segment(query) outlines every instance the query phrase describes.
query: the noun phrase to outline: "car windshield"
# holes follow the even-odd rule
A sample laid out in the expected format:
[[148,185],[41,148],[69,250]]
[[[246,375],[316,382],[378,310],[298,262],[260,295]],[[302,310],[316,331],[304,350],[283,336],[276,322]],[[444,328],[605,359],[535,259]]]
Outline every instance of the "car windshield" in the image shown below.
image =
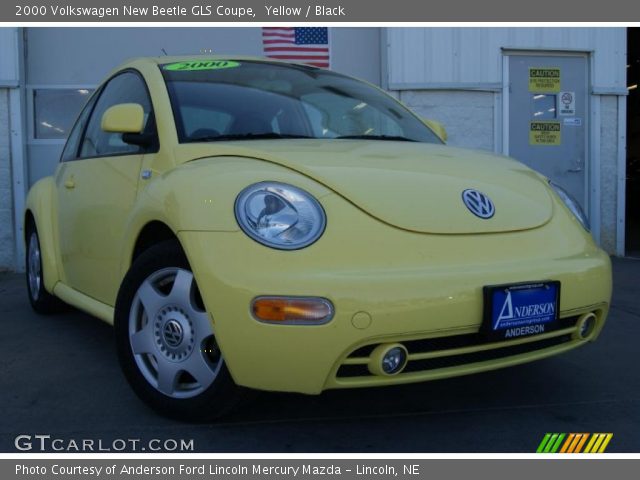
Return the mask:
[[339,138],[407,141],[434,143],[442,143],[439,138],[412,113],[389,96],[367,84],[327,70],[299,65],[227,60],[208,60],[163,64],[160,68],[166,82],[181,143],[263,139],[296,138],[334,139]]

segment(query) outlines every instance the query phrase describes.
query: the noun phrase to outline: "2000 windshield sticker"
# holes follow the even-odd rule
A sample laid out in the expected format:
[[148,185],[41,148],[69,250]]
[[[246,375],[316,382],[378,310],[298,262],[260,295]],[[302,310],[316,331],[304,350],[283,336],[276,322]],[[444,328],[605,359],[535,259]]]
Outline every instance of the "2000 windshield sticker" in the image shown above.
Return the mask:
[[240,66],[239,62],[224,60],[198,60],[196,61],[183,61],[164,65],[162,69],[170,71],[189,71],[212,70],[232,68]]

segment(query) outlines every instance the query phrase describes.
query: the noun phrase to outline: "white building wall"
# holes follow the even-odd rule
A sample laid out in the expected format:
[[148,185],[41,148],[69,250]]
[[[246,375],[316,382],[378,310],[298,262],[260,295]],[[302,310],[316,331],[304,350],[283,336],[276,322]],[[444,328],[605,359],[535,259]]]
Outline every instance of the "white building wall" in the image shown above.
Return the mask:
[[494,151],[496,147],[494,140],[494,112],[495,94],[491,92],[473,91],[417,90],[404,90],[399,92],[399,99],[406,105],[420,116],[441,122],[446,127],[449,144],[467,148]]
[[[26,75],[28,85],[67,85],[72,84],[95,85],[101,81],[108,72],[129,58],[143,56],[163,56],[162,48],[170,55],[193,55],[210,50],[215,54],[263,56],[261,28],[243,27],[152,28],[92,27],[65,28],[53,27],[25,28],[27,47]],[[331,56],[331,68],[341,72],[357,76],[376,84],[380,82],[380,28],[330,28]]]
[[388,57],[388,80],[390,89],[425,88],[456,84],[458,88],[465,85],[496,86],[502,84],[502,49],[563,50],[578,50],[593,53],[594,67],[593,89],[598,90],[604,88],[626,91],[626,28],[573,28],[569,27],[537,28],[513,27],[509,28],[461,27],[457,28],[390,28],[386,30]]
[[20,74],[19,45],[20,30],[16,28],[0,28],[0,270],[16,268],[18,255],[17,250],[16,234],[14,185],[14,170],[12,166],[12,154],[14,150],[11,142],[12,130],[12,119],[16,119],[16,110],[12,111],[12,105],[19,96]]
[[14,266],[14,240],[13,217],[12,186],[12,181],[10,160],[9,113],[9,96],[7,88],[0,88],[0,271]]
[[600,242],[604,249],[610,252],[616,252],[616,240],[618,185],[617,176],[625,172],[618,172],[617,166],[618,148],[618,130],[620,126],[618,122],[618,100],[616,96],[608,95],[600,97],[600,153],[600,199],[601,225]]

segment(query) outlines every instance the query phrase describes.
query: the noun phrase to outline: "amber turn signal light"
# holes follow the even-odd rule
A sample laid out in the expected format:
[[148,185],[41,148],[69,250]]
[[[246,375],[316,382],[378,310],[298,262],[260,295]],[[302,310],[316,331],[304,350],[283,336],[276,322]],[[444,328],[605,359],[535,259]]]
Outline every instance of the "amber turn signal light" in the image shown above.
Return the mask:
[[265,296],[255,298],[252,303],[251,308],[252,313],[255,318],[260,321],[269,323],[286,324],[298,324],[317,325],[326,323],[333,318],[334,311],[333,306],[329,300],[323,298],[311,297],[294,297]]

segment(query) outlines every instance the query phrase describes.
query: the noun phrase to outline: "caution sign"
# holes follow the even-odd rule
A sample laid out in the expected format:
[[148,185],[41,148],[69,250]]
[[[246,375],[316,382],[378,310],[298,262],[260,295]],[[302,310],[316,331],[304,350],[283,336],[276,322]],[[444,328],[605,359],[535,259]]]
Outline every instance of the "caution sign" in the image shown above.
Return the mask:
[[561,123],[557,121],[537,121],[535,122],[530,122],[529,141],[529,145],[549,145],[556,146],[561,144]]
[[561,73],[560,68],[551,68],[547,67],[543,68],[529,67],[529,92],[546,93],[556,93],[560,92],[561,80]]

